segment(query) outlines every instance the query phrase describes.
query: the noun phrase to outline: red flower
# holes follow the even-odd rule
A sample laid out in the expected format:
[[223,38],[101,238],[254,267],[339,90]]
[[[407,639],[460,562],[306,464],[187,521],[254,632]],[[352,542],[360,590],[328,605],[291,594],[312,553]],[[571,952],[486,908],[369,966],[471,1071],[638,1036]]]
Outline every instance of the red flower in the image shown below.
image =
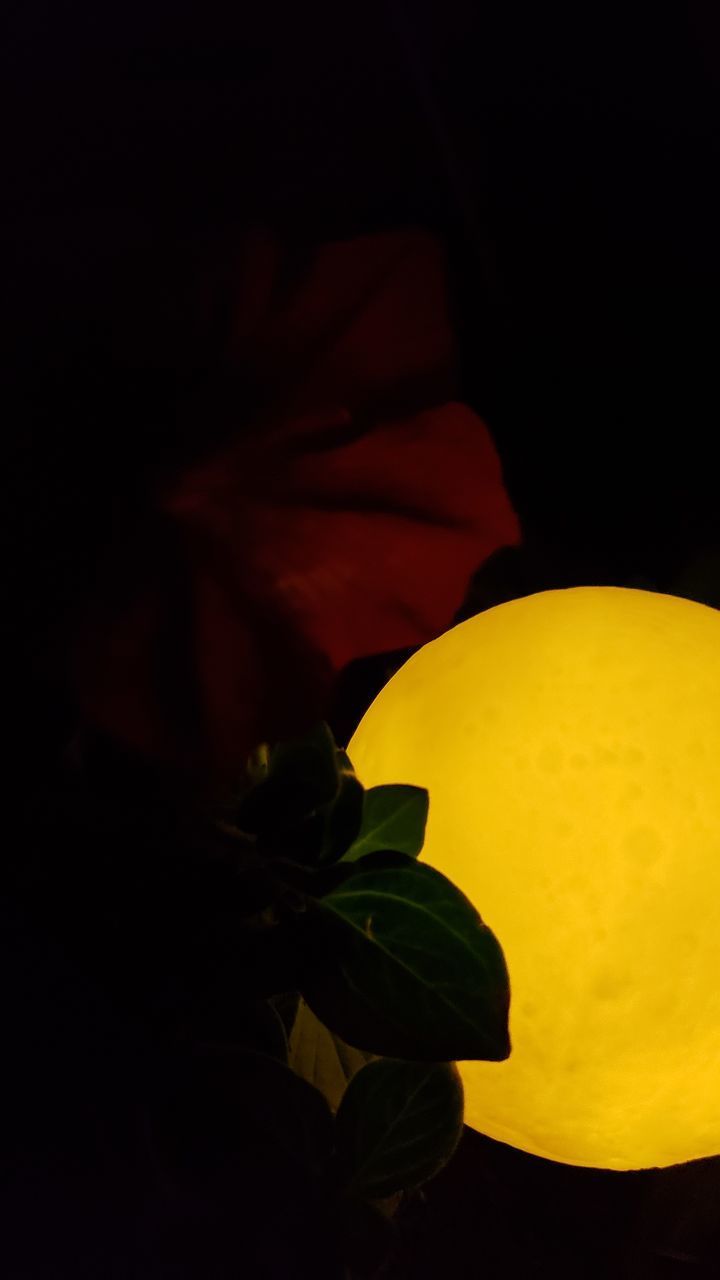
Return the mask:
[[473,571],[494,549],[518,541],[518,522],[503,487],[499,462],[486,428],[472,411],[452,399],[452,350],[441,249],[429,236],[414,233],[383,235],[323,246],[289,274],[275,243],[264,237],[247,241],[228,359],[252,376],[257,423],[215,457],[166,484],[157,495],[158,539],[141,549],[129,576],[137,591],[120,607],[115,598],[89,618],[76,655],[77,677],[88,718],[148,755],[192,769],[232,775],[254,742],[287,734],[323,712],[335,673],[353,658],[424,642],[449,625]]

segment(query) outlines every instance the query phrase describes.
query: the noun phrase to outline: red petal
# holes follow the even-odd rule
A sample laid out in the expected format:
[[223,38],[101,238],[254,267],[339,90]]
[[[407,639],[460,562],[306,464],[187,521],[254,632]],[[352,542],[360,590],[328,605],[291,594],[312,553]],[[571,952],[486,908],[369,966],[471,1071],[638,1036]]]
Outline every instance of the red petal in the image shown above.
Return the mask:
[[[426,234],[366,237],[315,251],[284,294],[273,274],[273,255],[264,239],[256,296],[241,298],[236,318],[234,360],[252,368],[256,386],[267,382],[263,423],[207,465],[195,468],[157,500],[174,535],[144,578],[138,562],[138,602],[118,617],[113,606],[88,627],[78,662],[78,678],[89,717],[153,757],[217,772],[236,772],[246,751],[262,738],[278,738],[325,711],[333,673],[355,657],[422,643],[449,625],[473,571],[498,547],[518,542],[518,523],[505,492],[497,456],[485,425],[467,407],[451,401],[451,342],[444,289],[442,252]],[[263,303],[263,280],[277,303]]]

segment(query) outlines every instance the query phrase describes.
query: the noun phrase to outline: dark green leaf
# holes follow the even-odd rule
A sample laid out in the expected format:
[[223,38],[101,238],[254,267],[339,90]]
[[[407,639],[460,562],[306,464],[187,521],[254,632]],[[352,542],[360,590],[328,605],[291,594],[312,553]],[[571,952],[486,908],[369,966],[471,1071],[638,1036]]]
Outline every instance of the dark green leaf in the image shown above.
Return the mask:
[[341,858],[350,847],[360,831],[363,817],[364,797],[364,788],[352,772],[342,770],[340,777],[340,784],[337,796],[327,812],[323,842],[320,860],[324,863],[329,863]]
[[326,806],[302,819],[291,827],[271,831],[267,830],[258,835],[257,848],[265,859],[272,860],[276,858],[289,859],[300,865],[307,867],[315,867],[320,860],[326,828]]
[[405,784],[373,787],[365,791],[363,807],[362,824],[357,838],[344,856],[346,860],[357,860],[369,853],[379,850],[391,850],[417,856],[422,849],[428,812],[428,792],[422,788]]
[[243,831],[256,835],[274,836],[291,830],[335,799],[339,786],[339,771],[336,747],[328,726],[324,723],[317,726],[301,741],[277,745],[270,753],[266,777],[244,797],[237,816],[237,824]]
[[454,1152],[462,1132],[463,1094],[459,1073],[453,1063],[430,1064],[385,1060],[369,1064],[355,1075],[347,1088],[336,1117],[336,1155],[339,1180],[350,1194],[366,1199],[386,1197],[400,1190],[416,1187],[436,1174]]
[[304,897],[306,906],[307,897],[323,897],[346,881],[348,874],[352,874],[352,867],[346,867],[345,863],[338,863],[314,869],[284,860],[277,860],[272,863],[274,872],[283,886],[295,891]]
[[296,923],[298,948],[302,958],[301,992],[319,1018],[348,1043],[380,1055],[428,1061],[471,1059],[503,1060],[509,1053],[508,1017],[509,989],[507,970],[500,945],[465,895],[438,871],[403,854],[381,853],[368,856],[352,866],[352,874],[306,911]]
[[305,1002],[301,1000],[290,1036],[288,1061],[291,1068],[323,1094],[333,1111],[337,1109],[348,1082],[356,1072],[370,1059],[371,1055],[347,1045],[322,1024]]

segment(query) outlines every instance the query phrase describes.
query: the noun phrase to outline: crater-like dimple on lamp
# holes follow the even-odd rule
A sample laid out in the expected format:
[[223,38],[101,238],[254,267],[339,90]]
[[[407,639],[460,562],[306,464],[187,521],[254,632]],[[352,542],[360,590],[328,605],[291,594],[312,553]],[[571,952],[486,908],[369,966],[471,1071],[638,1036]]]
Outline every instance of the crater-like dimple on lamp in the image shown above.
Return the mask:
[[545,592],[503,604],[466,621],[421,649],[396,674],[369,708],[348,749],[364,785],[404,782],[429,788],[430,810],[423,858],[453,880],[469,897],[504,948],[511,982],[511,1055],[505,1062],[462,1062],[466,1123],[493,1138],[555,1161],[621,1170],[668,1165],[720,1154],[720,613],[695,602],[649,592],[602,587]]

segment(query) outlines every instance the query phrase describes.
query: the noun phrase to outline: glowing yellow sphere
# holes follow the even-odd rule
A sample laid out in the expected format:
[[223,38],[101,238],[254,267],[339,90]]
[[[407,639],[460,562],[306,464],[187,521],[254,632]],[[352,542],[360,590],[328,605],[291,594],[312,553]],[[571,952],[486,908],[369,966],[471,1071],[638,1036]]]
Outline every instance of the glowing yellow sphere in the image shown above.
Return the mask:
[[431,804],[423,858],[451,878],[469,897],[503,945],[511,979],[511,1057],[502,1063],[461,1063],[468,1124],[491,1137],[556,1161],[615,1169],[663,1166],[720,1153],[720,611],[661,594],[613,588],[576,588],[517,599],[464,622],[417,652],[386,686],[366,714],[348,750],[364,785],[405,782],[428,787]]

